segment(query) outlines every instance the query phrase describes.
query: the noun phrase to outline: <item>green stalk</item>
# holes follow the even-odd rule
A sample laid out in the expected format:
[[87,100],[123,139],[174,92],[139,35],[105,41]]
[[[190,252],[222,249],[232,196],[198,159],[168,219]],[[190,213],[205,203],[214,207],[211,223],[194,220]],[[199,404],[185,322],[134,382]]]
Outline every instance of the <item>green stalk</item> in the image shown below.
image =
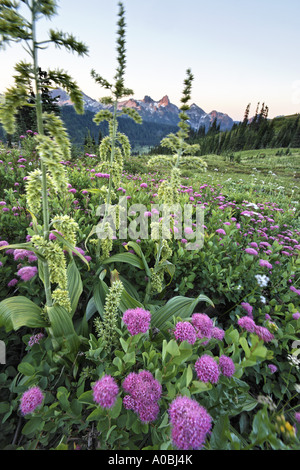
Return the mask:
[[115,151],[116,134],[117,126],[117,98],[114,102],[113,121],[113,125],[112,140],[111,147],[110,168],[110,172],[109,185],[107,198],[105,216],[107,216],[111,198],[112,182],[112,165],[114,161]]
[[[36,4],[35,0],[32,0],[31,8],[32,20],[32,48],[33,68],[35,88],[36,102],[37,131],[40,135],[44,135],[44,131],[42,115],[42,103],[40,89],[39,73],[37,51],[38,50],[36,36]],[[47,187],[47,169],[45,164],[41,160],[42,182],[42,201],[43,217],[44,237],[45,241],[49,239],[49,211]],[[46,299],[46,304],[48,307],[52,306],[52,301],[49,266],[47,261],[43,261],[43,266],[44,284]]]

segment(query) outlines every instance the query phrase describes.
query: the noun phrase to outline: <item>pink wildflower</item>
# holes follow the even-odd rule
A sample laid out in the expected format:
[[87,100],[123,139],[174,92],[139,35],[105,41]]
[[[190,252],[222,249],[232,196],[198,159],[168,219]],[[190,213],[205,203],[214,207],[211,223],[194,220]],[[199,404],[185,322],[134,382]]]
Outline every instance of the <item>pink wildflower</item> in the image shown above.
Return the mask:
[[10,287],[11,287],[15,286],[18,282],[18,280],[14,278],[12,280],[8,282],[7,286]]
[[149,371],[142,370],[138,373],[130,372],[123,382],[123,389],[129,394],[124,397],[123,402],[126,409],[130,409],[139,415],[140,420],[144,422],[150,422],[155,420],[159,412],[158,400],[160,399],[162,391],[162,386],[152,375]]
[[33,387],[24,392],[24,393],[21,398],[20,407],[20,409],[23,415],[29,414],[33,412],[37,407],[41,405],[44,399],[44,395],[39,387]]
[[271,373],[273,374],[277,371],[277,367],[273,364],[269,364],[268,367]]
[[270,342],[273,338],[274,340],[274,335],[266,328],[261,326],[257,326],[256,324],[255,328],[255,332],[258,336],[261,339],[265,342]]
[[272,269],[273,267],[271,263],[270,263],[266,260],[260,259],[259,261],[259,265],[262,267],[267,267],[268,269]]
[[93,392],[93,398],[95,402],[99,404],[103,408],[109,408],[113,407],[116,401],[119,392],[119,388],[114,378],[109,375],[106,375],[103,377],[94,384],[92,388]]
[[28,346],[32,347],[35,344],[39,344],[40,340],[44,337],[44,334],[42,333],[38,333],[38,334],[31,336],[28,342]]
[[197,338],[196,336],[196,332],[193,326],[190,322],[184,321],[186,322],[178,322],[175,329],[174,334],[176,340],[182,341],[186,340],[189,344],[194,344]]
[[258,254],[258,252],[253,248],[246,248],[245,251],[246,253],[252,255],[257,256]]
[[18,270],[17,275],[20,276],[23,281],[28,281],[34,277],[37,273],[38,270],[37,267],[26,266]]
[[221,355],[219,359],[219,366],[222,374],[227,377],[231,377],[234,373],[235,371],[235,367],[234,363],[231,358],[224,355]]
[[200,381],[204,382],[217,383],[219,379],[220,371],[217,363],[214,359],[214,358],[208,355],[205,354],[200,357],[197,360],[195,364],[195,369],[198,377]]
[[250,304],[246,302],[242,302],[241,305],[242,308],[246,311],[248,316],[252,318],[253,316],[252,314],[253,308]]
[[151,313],[148,311],[138,307],[135,309],[129,309],[124,312],[122,319],[128,330],[131,335],[135,335],[139,333],[145,333],[148,331],[151,319]]
[[207,436],[211,431],[212,423],[212,419],[205,408],[199,405],[197,401],[185,396],[179,396],[172,401],[169,408],[169,412],[172,434],[171,434],[173,443],[179,450],[198,450],[202,448],[205,442]]
[[256,325],[253,319],[248,316],[243,316],[245,317],[241,317],[238,321],[238,325],[242,328],[249,332],[255,332]]
[[208,315],[201,313],[195,313],[192,315],[192,319],[191,321],[197,333],[197,337],[201,339],[202,338],[211,338],[212,329],[213,327],[213,322]]

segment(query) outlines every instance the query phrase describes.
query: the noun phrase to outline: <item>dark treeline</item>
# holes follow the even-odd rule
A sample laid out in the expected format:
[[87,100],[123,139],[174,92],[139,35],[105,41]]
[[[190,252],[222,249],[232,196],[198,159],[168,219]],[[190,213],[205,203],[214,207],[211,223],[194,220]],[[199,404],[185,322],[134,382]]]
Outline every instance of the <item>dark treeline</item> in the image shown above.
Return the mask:
[[[200,156],[208,154],[227,154],[244,150],[272,148],[300,148],[300,115],[286,116],[279,117],[272,119],[268,119],[268,108],[263,102],[262,106],[258,103],[255,114],[252,118],[249,118],[250,104],[246,107],[243,121],[234,124],[231,130],[227,131],[220,131],[220,127],[215,119],[207,132],[204,127],[200,127],[197,131],[191,129],[188,143],[193,144],[197,143],[200,144],[200,151],[196,154]],[[151,154],[167,154],[168,150],[159,145],[151,150]]]
[[250,104],[247,106],[243,120],[239,123],[235,123],[230,131],[221,132],[215,120],[207,133],[201,128],[197,131],[190,131],[190,143],[199,143],[201,148],[199,155],[203,155],[212,153],[219,154],[223,154],[245,150],[272,148],[295,148],[300,147],[300,136],[299,115],[287,117],[280,117],[272,119],[268,119],[268,107],[263,103],[260,110],[258,103],[254,117],[249,119]]
[[[91,142],[98,147],[102,137],[108,134],[108,126],[107,122],[101,122],[99,126],[93,122],[94,113],[86,110],[83,115],[77,115],[72,106],[65,106],[61,108],[61,117],[65,124],[72,144],[81,147]],[[122,133],[126,134],[129,139],[133,152],[136,146],[147,146],[151,147],[156,145],[169,133],[176,132],[177,126],[163,125],[152,122],[145,122],[138,124],[126,117],[120,117],[118,120],[118,130]]]

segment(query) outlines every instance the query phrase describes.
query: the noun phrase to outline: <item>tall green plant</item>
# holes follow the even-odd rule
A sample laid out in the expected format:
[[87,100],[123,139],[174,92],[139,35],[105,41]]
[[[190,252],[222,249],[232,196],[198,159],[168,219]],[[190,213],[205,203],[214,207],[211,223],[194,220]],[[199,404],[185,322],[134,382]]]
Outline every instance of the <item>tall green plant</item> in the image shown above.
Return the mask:
[[[51,113],[43,113],[42,97],[42,85],[39,73],[38,52],[51,44],[59,48],[63,47],[83,57],[88,51],[87,47],[72,35],[50,29],[47,40],[38,41],[36,29],[38,21],[42,18],[50,19],[56,14],[57,4],[56,0],[22,0],[27,7],[28,19],[20,12],[20,2],[5,0],[0,2],[0,47],[3,48],[11,42],[21,42],[30,59],[29,63],[22,61],[15,65],[15,85],[8,89],[4,96],[4,102],[0,108],[0,120],[8,134],[13,134],[16,127],[16,115],[19,108],[27,106],[29,95],[34,101],[38,133],[36,137],[37,149],[40,159],[40,168],[29,174],[26,188],[28,208],[32,216],[34,232],[30,243],[17,246],[36,252],[39,262],[39,274],[44,286],[46,302],[45,309],[41,309],[34,304],[27,307],[25,316],[22,305],[23,299],[17,297],[3,301],[0,305],[0,326],[4,325],[8,330],[22,326],[35,326],[37,317],[41,316],[36,326],[48,326],[51,337],[61,336],[61,346],[65,337],[72,337],[73,329],[69,320],[63,321],[64,315],[58,315],[56,309],[64,309],[70,317],[74,312],[74,304],[75,292],[70,291],[70,286],[80,291],[80,280],[74,263],[70,263],[71,267],[68,272],[63,249],[67,249],[70,254],[75,250],[75,241],[76,223],[67,215],[58,215],[50,219],[48,191],[65,196],[67,192],[67,180],[65,170],[59,161],[70,156],[70,143],[62,122],[60,118]],[[56,69],[47,71],[50,83],[63,88],[68,92],[78,113],[84,113],[82,95],[75,81],[65,71]],[[54,241],[48,240],[52,225],[58,232]],[[38,226],[38,218],[42,211],[43,227]],[[57,287],[53,292],[52,283]],[[34,98],[30,93],[34,89]]]
[[[123,98],[133,94],[133,90],[125,87],[124,79],[126,64],[125,31],[126,26],[125,19],[125,10],[122,2],[119,2],[117,40],[117,66],[113,84],[108,81],[92,69],[91,75],[100,86],[110,91],[111,95],[101,99],[102,104],[106,105],[107,109],[100,110],[94,117],[94,122],[99,125],[103,121],[108,121],[109,132],[107,136],[103,138],[100,144],[100,157],[101,161],[99,168],[109,172],[110,176],[107,191],[105,189],[104,200],[106,205],[104,219],[109,215],[110,205],[115,196],[113,189],[119,187],[123,170],[123,161],[130,158],[131,148],[129,140],[125,134],[118,132],[118,117],[126,115],[131,118],[137,123],[142,124],[142,118],[135,109],[124,107],[120,112],[118,109],[118,101]],[[109,231],[109,224],[104,224],[104,233],[107,237],[102,239],[102,251],[107,258],[112,247],[111,235]],[[99,190],[101,196],[103,196],[103,191]],[[99,245],[98,253],[101,250]]]
[[177,133],[171,133],[161,140],[161,146],[170,149],[173,154],[172,156],[156,156],[151,158],[147,164],[151,167],[157,167],[157,165],[163,165],[171,168],[171,172],[170,181],[165,181],[161,186],[159,195],[164,203],[172,204],[178,202],[178,190],[180,182],[181,167],[186,167],[201,172],[206,169],[206,163],[198,157],[194,157],[195,153],[199,150],[199,144],[189,144],[185,141],[189,138],[189,131],[190,127],[188,122],[189,118],[187,111],[191,108],[188,104],[191,97],[192,84],[194,77],[189,67],[186,71],[186,77],[184,80],[184,86],[181,99],[182,104],[180,108],[178,125],[179,129]]

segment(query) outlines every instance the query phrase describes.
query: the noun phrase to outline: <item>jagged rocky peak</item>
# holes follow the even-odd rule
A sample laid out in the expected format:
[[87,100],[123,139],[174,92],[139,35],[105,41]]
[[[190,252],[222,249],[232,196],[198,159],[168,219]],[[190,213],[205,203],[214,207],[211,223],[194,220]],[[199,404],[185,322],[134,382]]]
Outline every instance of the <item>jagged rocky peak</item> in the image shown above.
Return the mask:
[[121,108],[126,107],[140,109],[140,105],[138,101],[132,98],[129,98],[129,99],[118,103],[118,109],[123,109]]
[[170,101],[168,96],[166,95],[158,102],[159,106],[163,106],[165,107],[169,105],[170,105]]
[[[118,109],[121,110],[125,107],[135,108],[139,113],[144,121],[173,125],[177,126],[179,119],[179,115],[180,109],[175,105],[171,103],[167,94],[158,101],[153,100],[148,94],[141,100],[131,98],[118,103]],[[189,117],[189,123],[192,128],[197,130],[204,125],[207,130],[216,118],[221,130],[229,130],[233,125],[233,120],[226,114],[214,110],[208,114],[197,105],[194,102],[187,113]],[[111,105],[105,105],[91,98],[82,92],[85,110],[95,113],[102,109],[110,109]],[[52,96],[60,96],[59,103],[60,106],[72,105],[69,95],[61,89],[52,90]]]
[[146,95],[143,100],[144,103],[147,104],[153,104],[154,102],[154,101],[150,96]]

